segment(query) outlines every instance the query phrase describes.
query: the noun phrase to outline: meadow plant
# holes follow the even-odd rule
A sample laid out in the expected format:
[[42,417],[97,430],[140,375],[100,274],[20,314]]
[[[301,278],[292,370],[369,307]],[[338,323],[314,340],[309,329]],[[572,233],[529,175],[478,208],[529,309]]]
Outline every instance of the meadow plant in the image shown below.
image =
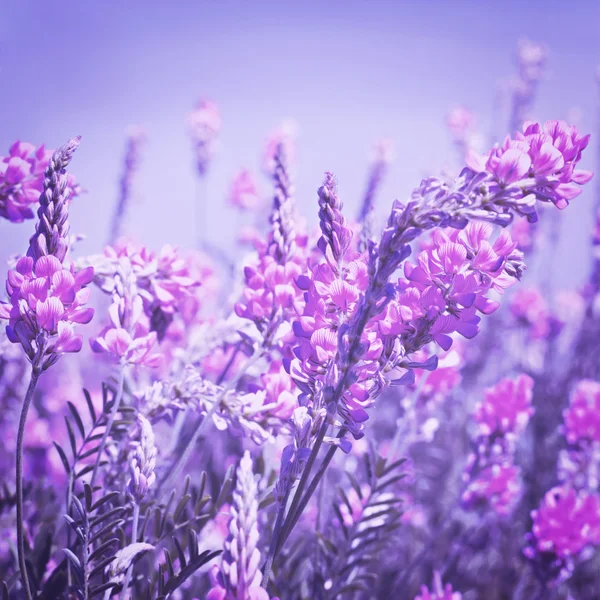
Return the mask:
[[[553,295],[526,273],[527,264],[545,253],[537,224],[568,208],[574,211],[593,174],[580,166],[590,138],[565,121],[528,122],[549,55],[543,45],[521,42],[507,136],[483,154],[473,112],[455,107],[446,119],[462,168],[423,179],[405,201],[393,200],[382,228],[378,227],[385,175],[393,169],[391,141],[378,141],[354,221],[343,203],[351,193],[330,171],[314,184],[313,212],[319,228],[310,228],[300,216],[294,186],[298,156],[294,126],[286,121],[268,137],[261,161],[272,191],[264,195],[250,169],[239,170],[229,188],[229,208],[254,219],[249,252],[239,260],[207,246],[189,252],[166,244],[158,252],[124,236],[135,178],[144,174],[140,151],[147,138],[140,128],[130,130],[107,247],[72,260],[69,213],[81,189],[67,169],[81,140],[73,138],[55,152],[17,141],[0,161],[0,226],[25,227],[38,211],[27,250],[7,265],[6,300],[0,303],[0,379],[2,484],[0,488],[0,590],[3,600],[131,599],[232,600],[452,600],[528,598],[600,598],[600,370],[597,362],[600,294],[598,225],[589,229],[593,268],[586,287]],[[204,99],[188,117],[196,177],[208,180],[222,124],[219,106]],[[87,160],[85,144],[77,160]]]

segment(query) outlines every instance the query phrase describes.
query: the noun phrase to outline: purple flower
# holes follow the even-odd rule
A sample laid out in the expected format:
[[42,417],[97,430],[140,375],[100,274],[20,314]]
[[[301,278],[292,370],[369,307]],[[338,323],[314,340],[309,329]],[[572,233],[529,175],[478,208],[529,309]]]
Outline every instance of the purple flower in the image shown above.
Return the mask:
[[155,471],[157,451],[152,426],[148,420],[139,413],[137,418],[139,433],[140,433],[139,440],[135,445],[133,456],[130,461],[131,478],[128,484],[128,490],[131,495],[139,505],[156,479]]
[[447,584],[444,586],[439,572],[435,570],[433,584],[431,591],[425,586],[421,586],[421,590],[420,595],[417,595],[414,600],[462,600],[462,595],[458,592],[453,592],[451,584]]
[[188,116],[188,129],[192,141],[195,157],[196,167],[200,176],[204,176],[213,157],[215,152],[216,142],[221,129],[221,117],[217,104],[211,101],[203,99],[199,101],[195,109]]
[[547,492],[539,509],[532,511],[533,550],[545,554],[551,554],[564,561],[574,558],[587,546],[600,544],[600,499],[598,495],[583,491],[579,492],[569,487],[555,487]]
[[486,437],[512,435],[517,436],[523,432],[534,410],[532,404],[534,380],[527,375],[523,374],[514,379],[504,379],[492,387],[485,390],[485,399],[476,406],[473,417],[477,425],[478,437]]
[[463,505],[468,507],[480,504],[488,505],[499,515],[505,517],[511,513],[521,494],[520,469],[512,464],[493,464],[483,469],[468,484],[461,498]]
[[583,150],[587,147],[590,135],[582,136],[575,126],[569,126],[563,121],[548,121],[542,126],[536,123],[526,124],[523,129],[523,133],[517,133],[514,139],[507,137],[501,146],[495,146],[487,156],[478,156],[471,152],[467,157],[467,165],[476,172],[488,172],[502,188],[516,183],[523,191],[530,190],[539,201],[551,201],[560,209],[565,208],[569,202],[581,193],[581,187],[592,179],[592,172],[576,169]]
[[136,276],[127,258],[122,257],[120,261],[120,267],[114,275],[113,286],[113,302],[109,309],[109,314],[111,325],[103,329],[99,336],[90,341],[93,352],[108,353],[114,360],[127,364],[137,364],[155,368],[161,364],[161,355],[154,352],[158,337],[156,331],[150,331],[150,319],[144,311],[144,303],[136,285]]
[[237,173],[232,182],[229,197],[229,201],[231,205],[242,210],[253,211],[260,207],[262,203],[262,199],[259,193],[257,184],[253,175],[248,169],[242,169]]
[[237,483],[233,498],[229,528],[229,535],[226,541],[220,571],[215,566],[211,575],[213,587],[207,596],[207,600],[269,600],[269,594],[260,586],[262,577],[259,567],[261,556],[258,546],[259,534],[257,524],[257,512],[258,508],[257,487],[253,472],[251,455],[246,451],[237,470]]
[[[0,216],[5,218],[15,223],[19,223],[34,216],[33,205],[38,203],[41,194],[44,188],[44,172],[48,165],[53,152],[42,146],[36,149],[32,144],[17,141],[11,146],[8,157],[0,157]],[[69,200],[73,198],[80,193],[80,188],[70,173],[67,177],[67,196]]]
[[563,412],[565,437],[570,444],[574,444],[590,442],[600,442],[600,383],[589,380],[583,380],[578,383],[571,397],[569,407]]
[[82,336],[75,334],[74,323],[85,324],[91,321],[95,310],[91,308],[84,308],[90,297],[90,291],[86,286],[93,280],[93,268],[87,268],[79,272],[65,268],[55,256],[43,256],[35,260],[28,256],[20,259],[14,270],[9,271],[6,287],[10,300],[10,304],[0,304],[0,318],[9,319],[9,324],[6,329],[9,340],[14,343],[20,343],[31,361],[41,361],[44,370],[56,361],[62,353],[77,352],[82,348]]

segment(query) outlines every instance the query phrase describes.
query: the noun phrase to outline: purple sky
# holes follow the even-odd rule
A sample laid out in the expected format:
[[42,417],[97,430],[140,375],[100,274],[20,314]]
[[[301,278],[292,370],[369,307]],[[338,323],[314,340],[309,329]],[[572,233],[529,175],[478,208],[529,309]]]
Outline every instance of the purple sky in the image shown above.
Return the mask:
[[[116,194],[126,125],[144,124],[150,135],[136,192],[139,201],[132,211],[127,231],[154,247],[168,241],[183,246],[193,243],[194,225],[189,216],[197,188],[184,118],[199,96],[211,97],[220,105],[223,118],[222,146],[208,181],[210,224],[204,228],[212,242],[230,246],[235,214],[223,204],[232,175],[242,166],[258,170],[264,137],[285,117],[294,117],[300,128],[297,190],[300,207],[312,223],[316,219],[315,192],[326,169],[335,172],[350,215],[355,213],[362,192],[371,142],[382,136],[395,140],[398,156],[380,198],[382,217],[395,197],[405,198],[423,175],[436,172],[453,151],[442,121],[450,105],[464,103],[480,115],[484,133],[490,130],[491,107],[498,81],[514,73],[513,56],[517,41],[522,35],[546,44],[551,52],[547,80],[542,83],[534,115],[539,119],[564,118],[573,106],[582,110],[581,129],[596,132],[598,105],[595,70],[600,61],[600,3],[589,0],[474,1],[460,0],[282,2],[211,0],[161,2],[130,0],[4,0],[0,20],[0,115],[0,149],[5,150],[16,139],[57,146],[76,133],[84,137],[71,169],[89,193],[75,202],[72,213],[72,231],[88,234],[80,252],[96,252],[102,247]],[[590,189],[571,206],[563,222],[569,242],[558,252],[557,268],[571,284],[583,276],[585,262],[574,257],[586,256],[594,189]],[[14,225],[0,222],[0,258],[25,249],[32,224]],[[590,151],[582,166],[592,169],[597,157]]]

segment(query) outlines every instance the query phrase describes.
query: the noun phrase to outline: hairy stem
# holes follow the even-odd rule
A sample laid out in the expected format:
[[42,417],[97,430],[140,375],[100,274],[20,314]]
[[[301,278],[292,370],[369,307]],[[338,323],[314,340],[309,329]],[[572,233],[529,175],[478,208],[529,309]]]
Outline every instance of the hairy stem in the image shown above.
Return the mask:
[[25,556],[25,540],[23,506],[23,448],[24,432],[28,413],[36,386],[41,373],[40,368],[34,365],[32,369],[30,381],[22,407],[18,429],[16,451],[16,485],[17,507],[17,528],[18,550],[18,562],[26,598],[28,600],[32,600],[32,598],[27,571]]
[[90,486],[93,490],[94,483],[97,476],[101,458],[110,434],[111,429],[120,405],[123,393],[125,374],[125,364],[121,364],[119,370],[117,388],[113,401],[113,405],[99,446],[93,471],[90,482]]

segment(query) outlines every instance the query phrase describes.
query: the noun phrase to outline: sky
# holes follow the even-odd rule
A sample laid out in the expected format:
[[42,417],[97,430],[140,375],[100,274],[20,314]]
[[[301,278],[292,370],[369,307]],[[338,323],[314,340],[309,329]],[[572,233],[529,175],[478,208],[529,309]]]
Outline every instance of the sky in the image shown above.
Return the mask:
[[[17,139],[56,147],[74,135],[83,136],[71,170],[87,191],[72,207],[72,232],[86,234],[78,252],[89,253],[101,251],[117,194],[127,125],[140,123],[149,133],[125,231],[154,249],[166,242],[185,247],[195,243],[195,224],[191,216],[199,191],[185,121],[198,98],[210,98],[219,104],[223,120],[219,151],[211,167],[204,193],[206,222],[200,227],[210,243],[231,249],[235,227],[243,221],[225,203],[231,179],[242,166],[259,172],[264,139],[283,119],[292,118],[299,124],[296,200],[311,224],[316,221],[316,191],[326,170],[334,171],[349,215],[356,213],[365,184],[370,148],[382,136],[394,140],[397,156],[380,195],[378,214],[382,220],[395,198],[405,199],[423,176],[434,174],[455,157],[443,119],[451,105],[464,104],[477,113],[484,134],[492,129],[492,108],[498,84],[513,75],[515,47],[522,36],[547,45],[550,51],[547,76],[541,85],[533,117],[543,120],[577,114],[581,130],[596,134],[600,114],[596,70],[600,62],[600,2],[589,0],[472,1],[468,0],[357,1],[177,0],[173,1],[129,0],[2,0],[0,19],[0,155]],[[556,276],[570,286],[583,278],[588,264],[592,208],[599,189],[590,186],[561,219],[565,239],[555,255]],[[0,259],[25,250],[33,222],[18,225],[2,222],[0,226]],[[595,138],[581,166],[593,169],[600,159]],[[504,131],[506,123],[493,123],[496,130]]]

